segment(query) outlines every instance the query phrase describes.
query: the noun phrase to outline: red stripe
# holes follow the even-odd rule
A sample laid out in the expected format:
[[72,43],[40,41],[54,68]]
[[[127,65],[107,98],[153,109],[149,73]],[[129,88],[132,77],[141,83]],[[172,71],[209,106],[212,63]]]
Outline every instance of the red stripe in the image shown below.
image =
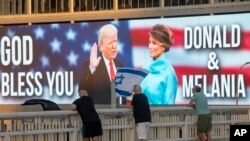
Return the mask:
[[185,75],[187,76],[192,75],[206,75],[208,80],[207,84],[210,85],[212,84],[212,81],[213,75],[220,75],[218,76],[225,74],[235,74],[237,76],[239,74],[243,74],[244,76],[245,83],[246,87],[250,87],[250,70],[249,72],[250,67],[245,67],[240,71],[239,72],[239,68],[235,67],[228,67],[220,68],[220,70],[216,71],[211,71],[208,69],[204,67],[200,67],[186,66],[174,66],[174,68],[176,72],[178,79],[179,86],[183,84],[182,76]]
[[151,29],[147,28],[140,29],[138,28],[136,29],[132,29],[131,32],[131,41],[133,46],[136,47],[138,46],[147,47],[148,45],[149,34],[147,33],[149,33]]
[[[138,28],[136,29],[132,29],[131,31],[131,35],[132,45],[136,47],[137,46],[146,47],[148,46],[149,32],[152,30],[149,28]],[[183,30],[179,29],[174,29],[176,28],[172,29],[171,29],[174,34],[173,37],[174,35],[174,46],[182,46],[184,45],[184,41],[183,36],[184,38],[183,34],[184,36]]]
[[248,32],[243,32],[242,35],[241,44],[240,48],[244,50],[250,50],[250,31],[246,31]]
[[[136,28],[131,30],[131,35],[132,45],[135,47],[147,47],[148,45],[149,34],[148,34],[151,30],[151,28]],[[171,28],[174,34],[174,43],[172,47],[183,47],[184,45],[184,31],[183,29]],[[241,49],[245,50],[249,50],[250,52],[250,31],[243,31],[241,35],[242,35],[241,40],[241,44],[239,48]],[[229,32],[227,37],[229,41],[231,39],[230,34]],[[238,48],[234,48],[234,49],[238,49]]]

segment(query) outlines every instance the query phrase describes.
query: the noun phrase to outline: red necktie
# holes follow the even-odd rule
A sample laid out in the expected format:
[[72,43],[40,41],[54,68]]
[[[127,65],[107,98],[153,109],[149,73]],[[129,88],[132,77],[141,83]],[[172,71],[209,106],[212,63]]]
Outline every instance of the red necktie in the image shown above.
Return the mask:
[[110,72],[111,80],[115,80],[115,73],[112,60],[111,59],[109,63],[110,67]]

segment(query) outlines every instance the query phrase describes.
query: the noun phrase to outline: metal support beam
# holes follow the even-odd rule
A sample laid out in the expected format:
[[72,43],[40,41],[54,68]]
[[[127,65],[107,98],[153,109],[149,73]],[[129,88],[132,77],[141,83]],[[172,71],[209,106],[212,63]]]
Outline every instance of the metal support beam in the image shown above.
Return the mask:
[[114,10],[87,11],[79,12],[74,12],[74,2],[70,0],[70,11],[61,13],[53,13],[31,14],[31,0],[28,0],[28,14],[16,15],[0,15],[0,25],[9,24],[24,24],[56,22],[72,22],[81,21],[98,20],[117,19],[140,18],[161,17],[176,16],[199,15],[207,15],[231,13],[246,12],[250,12],[250,1],[241,2],[227,3],[218,3],[212,4],[194,5],[181,6],[163,7],[162,0],[159,7],[149,8],[124,9],[116,9],[118,4],[117,0],[112,1],[117,5],[114,6]]

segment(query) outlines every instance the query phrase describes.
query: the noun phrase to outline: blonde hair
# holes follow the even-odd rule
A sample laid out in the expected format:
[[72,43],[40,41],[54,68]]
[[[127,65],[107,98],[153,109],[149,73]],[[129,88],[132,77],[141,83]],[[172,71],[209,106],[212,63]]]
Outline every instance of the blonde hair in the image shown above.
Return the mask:
[[117,29],[114,25],[110,24],[105,24],[107,25],[102,26],[100,30],[99,29],[98,40],[98,44],[101,44],[102,43],[102,39],[105,37],[114,35],[118,34],[118,30]]

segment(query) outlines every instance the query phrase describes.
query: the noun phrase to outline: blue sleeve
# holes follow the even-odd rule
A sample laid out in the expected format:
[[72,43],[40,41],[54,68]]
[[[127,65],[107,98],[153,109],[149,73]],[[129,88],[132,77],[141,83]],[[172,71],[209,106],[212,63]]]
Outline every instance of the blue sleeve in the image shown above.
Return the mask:
[[176,95],[178,87],[178,81],[176,76],[175,73],[173,73],[169,75],[167,79],[167,82],[165,90],[163,97],[163,104],[165,104],[170,105],[175,104]]

